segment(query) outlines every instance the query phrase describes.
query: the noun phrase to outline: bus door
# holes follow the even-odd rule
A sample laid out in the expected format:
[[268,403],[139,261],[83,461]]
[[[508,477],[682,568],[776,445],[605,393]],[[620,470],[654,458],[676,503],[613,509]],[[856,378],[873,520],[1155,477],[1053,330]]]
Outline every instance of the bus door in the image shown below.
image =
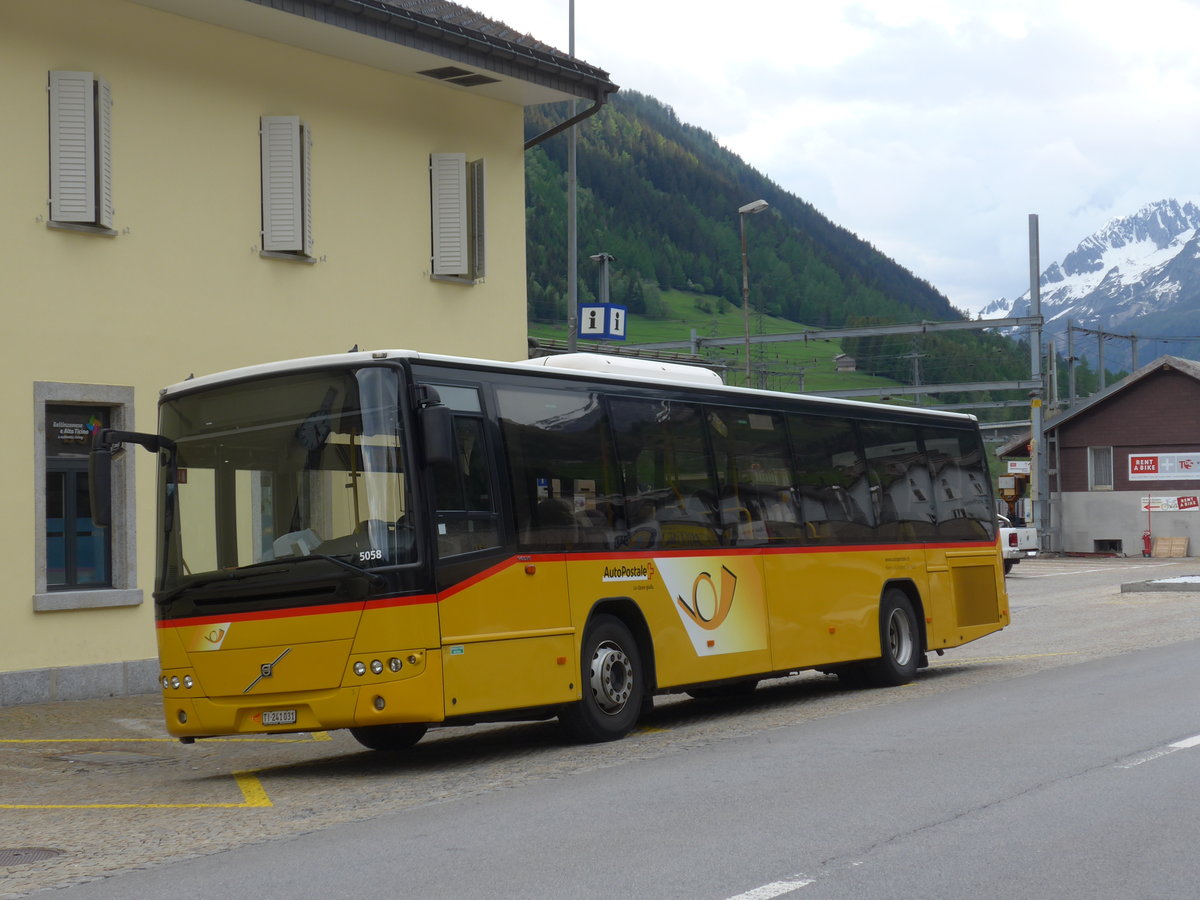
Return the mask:
[[434,383],[442,402],[451,408],[455,447],[453,461],[434,467],[434,523],[446,717],[465,716],[500,710],[528,708],[568,702],[576,697],[578,677],[566,598],[566,564],[562,557],[521,553],[501,521],[500,483],[503,469],[479,387]]

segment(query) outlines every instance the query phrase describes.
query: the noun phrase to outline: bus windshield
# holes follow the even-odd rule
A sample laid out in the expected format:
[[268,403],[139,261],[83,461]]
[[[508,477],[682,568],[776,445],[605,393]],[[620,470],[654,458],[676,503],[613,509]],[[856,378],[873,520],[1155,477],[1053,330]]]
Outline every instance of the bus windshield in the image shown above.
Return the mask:
[[400,395],[400,372],[388,367],[367,367],[355,370],[306,372],[220,386],[164,401],[161,408],[160,432],[175,442],[174,458],[162,470],[159,592],[168,592],[252,566],[293,563],[304,558],[323,559],[354,570],[399,565],[415,560],[406,457],[397,402]]

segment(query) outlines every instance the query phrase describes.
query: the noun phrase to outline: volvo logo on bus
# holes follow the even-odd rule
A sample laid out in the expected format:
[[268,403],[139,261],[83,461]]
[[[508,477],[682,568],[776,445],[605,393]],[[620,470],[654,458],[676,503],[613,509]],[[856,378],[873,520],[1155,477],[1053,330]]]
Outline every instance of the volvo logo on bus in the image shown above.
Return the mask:
[[286,655],[290,652],[291,648],[286,648],[273,662],[264,663],[260,665],[260,674],[244,689],[243,694],[248,693],[262,680],[273,676],[275,668]]

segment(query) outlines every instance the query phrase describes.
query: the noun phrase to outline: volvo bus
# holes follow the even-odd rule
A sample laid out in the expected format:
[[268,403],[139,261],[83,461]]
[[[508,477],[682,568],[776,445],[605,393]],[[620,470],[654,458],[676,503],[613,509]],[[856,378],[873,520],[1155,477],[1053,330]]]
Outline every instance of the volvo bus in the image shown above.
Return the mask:
[[725,386],[708,369],[584,353],[507,363],[388,350],[293,360],[190,379],[161,392],[157,434],[99,431],[92,456],[92,484],[105,493],[113,454],[131,442],[156,452],[159,461],[158,546],[154,599],[166,728],[185,742],[210,736],[348,729],[366,748],[394,750],[413,745],[433,726],[556,717],[578,741],[610,741],[628,734],[656,695],[682,691],[700,698],[750,692],[761,680],[816,669],[855,685],[904,685],[936,654],[1004,628],[1009,614],[984,447],[973,416]]

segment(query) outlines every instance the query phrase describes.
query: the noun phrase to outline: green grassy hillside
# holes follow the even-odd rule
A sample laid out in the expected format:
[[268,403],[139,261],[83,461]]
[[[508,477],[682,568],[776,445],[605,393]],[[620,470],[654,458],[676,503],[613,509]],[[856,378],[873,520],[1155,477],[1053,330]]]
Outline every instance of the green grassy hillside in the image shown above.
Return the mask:
[[[662,291],[664,317],[658,318],[632,314],[628,317],[626,342],[578,342],[579,350],[587,350],[614,343],[628,345],[654,342],[688,340],[693,329],[702,337],[741,337],[745,334],[741,311],[717,297],[677,290]],[[899,382],[858,372],[837,373],[833,357],[843,352],[840,340],[757,345],[751,350],[755,366],[765,363],[768,373],[767,387],[775,390],[798,391],[800,373],[803,368],[804,390],[813,391],[879,387],[882,395]],[[735,370],[728,383],[743,384],[744,359],[741,345],[704,351],[709,361],[726,363]],[[807,329],[787,319],[751,313],[751,334],[791,333]],[[567,341],[566,326],[530,322],[529,336],[542,340]]]

